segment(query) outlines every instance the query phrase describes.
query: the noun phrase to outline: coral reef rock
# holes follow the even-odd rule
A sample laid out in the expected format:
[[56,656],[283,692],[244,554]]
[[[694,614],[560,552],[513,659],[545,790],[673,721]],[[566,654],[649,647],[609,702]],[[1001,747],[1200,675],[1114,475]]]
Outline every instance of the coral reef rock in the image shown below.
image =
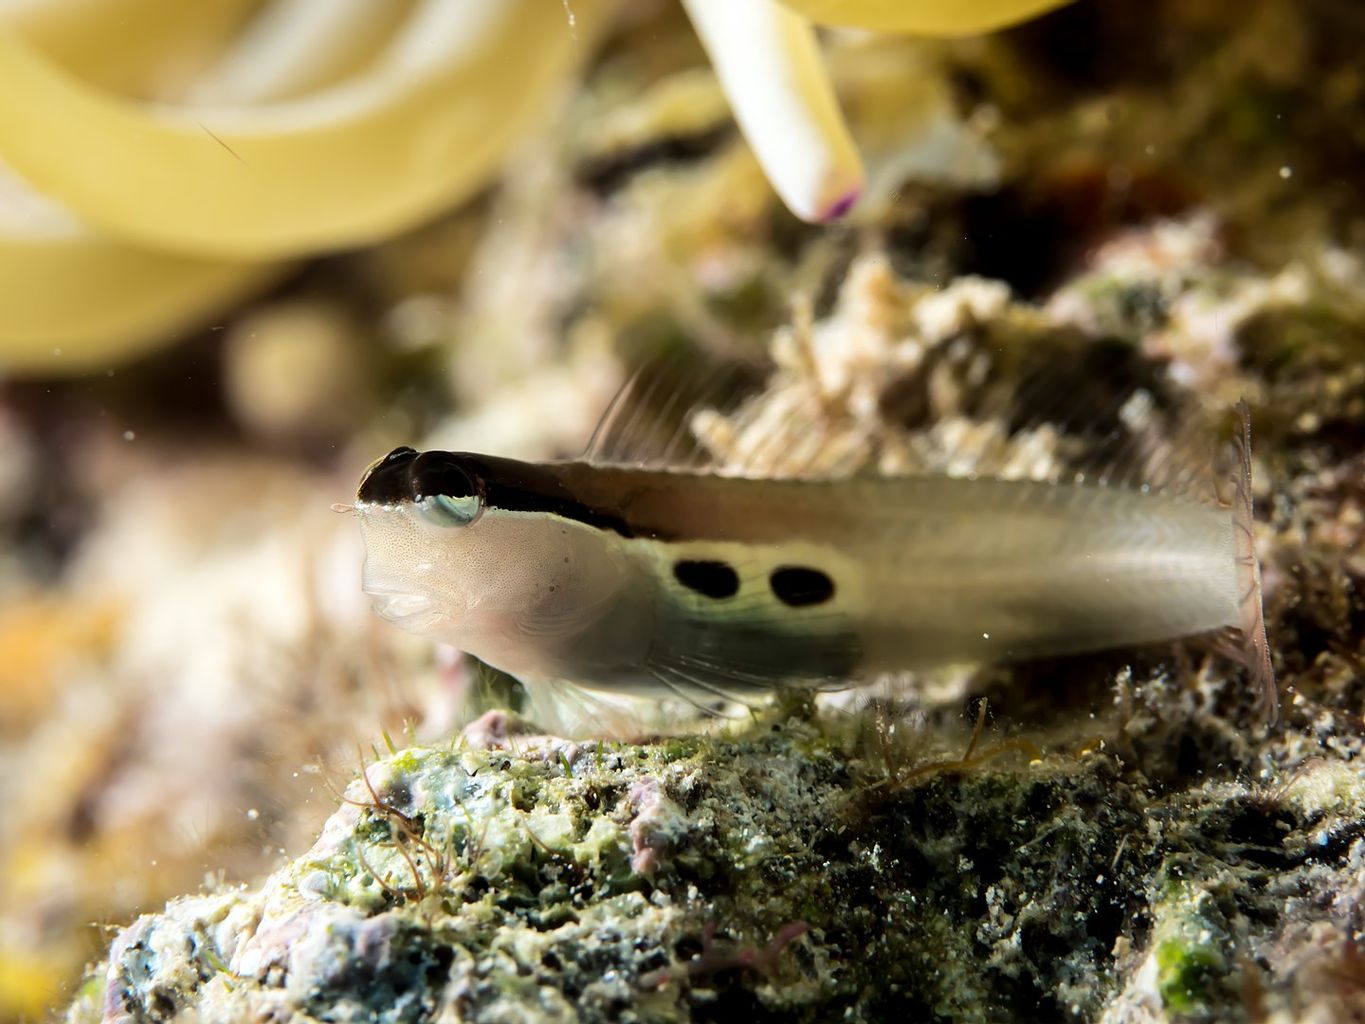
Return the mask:
[[260,886],[179,899],[125,929],[70,1011],[70,1020],[584,1021],[777,1020],[1228,1019],[1229,1007],[1302,1009],[1310,1020],[1340,1020],[1350,1005],[1351,930],[1359,928],[1365,784],[1349,765],[1315,759],[1272,789],[1217,778],[1176,785],[1153,718],[1127,720],[1114,736],[1046,754],[1008,743],[970,761],[951,758],[911,768],[834,717],[759,721],[737,736],[583,745],[529,734],[493,711],[451,746],[398,751],[355,780],[314,846]]

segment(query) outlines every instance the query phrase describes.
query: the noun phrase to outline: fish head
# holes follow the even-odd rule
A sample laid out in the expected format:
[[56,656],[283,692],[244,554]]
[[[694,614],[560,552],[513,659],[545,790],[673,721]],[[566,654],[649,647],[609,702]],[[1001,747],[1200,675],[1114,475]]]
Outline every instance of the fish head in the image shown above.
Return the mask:
[[473,454],[398,448],[369,468],[360,482],[355,509],[366,549],[362,585],[380,616],[411,632],[430,635],[511,672],[544,670],[546,665],[528,659],[549,657],[551,647],[580,633],[605,596],[619,591],[621,564],[604,554],[601,532],[554,512],[567,499],[541,467]]
[[485,487],[479,475],[457,453],[427,452],[401,446],[368,468],[360,482],[355,508],[366,550],[362,584],[379,615],[410,632],[435,635],[455,643],[484,625],[480,620],[503,606],[512,607],[525,597],[516,592],[516,580],[507,578],[507,530],[490,515],[485,523]]

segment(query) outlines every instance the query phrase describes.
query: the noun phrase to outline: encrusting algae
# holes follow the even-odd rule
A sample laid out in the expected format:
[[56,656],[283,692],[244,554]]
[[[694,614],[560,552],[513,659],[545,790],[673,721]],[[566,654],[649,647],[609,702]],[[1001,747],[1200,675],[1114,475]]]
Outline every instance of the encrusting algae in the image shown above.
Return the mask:
[[[905,1013],[952,1020],[1069,1019],[1143,1020],[1201,1012],[1234,1001],[1240,984],[1273,984],[1256,959],[1278,939],[1277,920],[1313,913],[1298,894],[1304,884],[1358,899],[1359,838],[1353,839],[1349,802],[1307,814],[1293,800],[1272,804],[1273,832],[1264,832],[1247,794],[1217,783],[1154,798],[1129,762],[1101,750],[1025,763],[1013,755],[965,770],[948,756],[937,770],[901,782],[836,724],[775,718],[737,739],[583,746],[522,733],[500,718],[482,720],[450,748],[407,750],[371,766],[311,848],[260,887],[187,898],[123,931],[70,1020],[166,1019],[186,1012],[208,1021],[250,1017],[501,1020],[722,1019],[740,1010],[768,1018],[879,1020]],[[1303,770],[1305,785],[1333,769],[1319,763]],[[1304,999],[1292,986],[1266,1001]],[[1108,742],[1144,741],[1138,729]]]

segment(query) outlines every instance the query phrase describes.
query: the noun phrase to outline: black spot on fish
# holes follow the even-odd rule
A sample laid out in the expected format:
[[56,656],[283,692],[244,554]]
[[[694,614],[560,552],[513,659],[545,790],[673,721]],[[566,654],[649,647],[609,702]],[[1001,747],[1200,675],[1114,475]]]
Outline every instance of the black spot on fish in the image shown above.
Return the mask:
[[739,579],[735,570],[725,562],[713,560],[683,560],[676,563],[673,568],[674,575],[678,582],[689,589],[714,599],[725,599],[735,595],[739,588]]
[[775,570],[771,575],[769,582],[774,595],[790,607],[803,607],[821,604],[831,599],[835,591],[834,581],[825,573],[813,568],[797,566],[785,566]]

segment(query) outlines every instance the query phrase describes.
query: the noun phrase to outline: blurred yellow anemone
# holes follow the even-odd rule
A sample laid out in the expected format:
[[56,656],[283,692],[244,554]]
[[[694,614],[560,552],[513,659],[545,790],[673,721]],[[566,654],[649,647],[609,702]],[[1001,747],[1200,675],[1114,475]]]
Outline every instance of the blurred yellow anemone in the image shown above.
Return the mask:
[[[296,257],[381,240],[460,202],[488,180],[552,91],[590,52],[607,0],[283,0],[60,0],[0,0],[0,158],[22,181],[0,188],[0,371],[84,370],[128,356],[202,320],[268,279]],[[684,0],[743,131],[779,195],[796,215],[815,222],[840,216],[856,202],[864,184],[862,165],[822,63],[812,22],[937,34],[985,31],[1058,5],[1049,0]]]
[[[176,106],[127,98],[162,92],[147,79],[168,79],[164,65],[139,76],[122,61],[102,61],[100,53],[118,50],[122,32],[162,34],[171,53],[186,38],[180,4],[159,0],[68,0],[46,4],[13,0],[1,11],[17,31],[0,31],[0,157],[24,180],[0,191],[0,370],[83,370],[135,352],[206,316],[270,276],[278,261],[321,250],[370,243],[434,215],[480,188],[551,90],[588,50],[602,0],[575,0],[572,9],[542,0],[277,0],[216,54],[208,69],[178,89],[193,102]],[[206,0],[219,27],[230,27],[245,0]],[[89,60],[94,78],[121,91],[99,88],[63,67]]]
[[[230,259],[272,259],[373,242],[456,203],[485,181],[527,121],[586,44],[567,26],[564,7],[541,0],[423,0],[369,68],[332,86],[292,99],[238,106],[178,108],[145,105],[114,97],[64,73],[12,36],[0,36],[0,146],[8,163],[31,185],[114,237],[167,251]],[[595,4],[575,1],[575,16],[583,22]]]
[[888,32],[902,32],[933,36],[962,36],[992,31],[1027,19],[1059,6],[1069,0],[780,0],[783,4],[820,24],[864,28]]
[[96,370],[145,350],[237,300],[271,278],[280,269],[273,263],[243,264],[176,256],[124,245],[87,230],[58,207],[48,206],[39,213],[37,196],[19,196],[0,179],[0,371],[55,370],[78,372]]

